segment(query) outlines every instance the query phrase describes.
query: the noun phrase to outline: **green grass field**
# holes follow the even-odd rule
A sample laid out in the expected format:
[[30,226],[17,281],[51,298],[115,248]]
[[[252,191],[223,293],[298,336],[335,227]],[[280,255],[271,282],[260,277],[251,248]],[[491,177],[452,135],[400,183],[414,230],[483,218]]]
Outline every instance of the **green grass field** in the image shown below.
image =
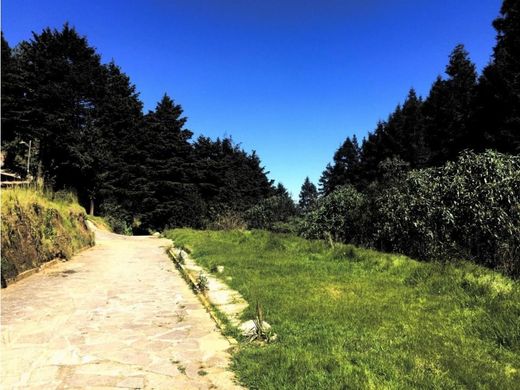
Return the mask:
[[234,358],[234,368],[240,381],[250,389],[370,389],[391,388],[452,389],[456,388],[487,389],[520,389],[520,299],[519,282],[470,263],[451,265],[418,262],[403,256],[386,254],[344,245],[331,248],[324,242],[303,240],[297,237],[258,231],[215,232],[180,229],[166,232],[175,243],[191,249],[193,257],[208,270],[223,264],[226,270],[220,276],[233,288],[239,291],[251,305],[243,319],[253,319],[255,302],[261,302],[266,320],[278,335],[277,342],[263,346],[242,343]]

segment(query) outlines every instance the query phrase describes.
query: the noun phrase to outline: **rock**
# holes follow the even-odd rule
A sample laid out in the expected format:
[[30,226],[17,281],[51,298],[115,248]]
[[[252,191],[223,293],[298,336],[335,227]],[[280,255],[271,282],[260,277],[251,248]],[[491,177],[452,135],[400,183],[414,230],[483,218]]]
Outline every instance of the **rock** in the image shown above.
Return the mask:
[[[243,336],[248,338],[252,337],[257,334],[257,328],[255,322],[256,321],[250,320],[246,321],[239,325],[239,329],[242,335]],[[270,331],[271,327],[271,325],[264,321],[263,320],[262,325],[264,332]]]
[[156,232],[151,235],[156,238],[160,238],[161,236],[162,235],[158,232]]
[[224,271],[224,266],[217,266],[217,269],[218,273],[223,273]]

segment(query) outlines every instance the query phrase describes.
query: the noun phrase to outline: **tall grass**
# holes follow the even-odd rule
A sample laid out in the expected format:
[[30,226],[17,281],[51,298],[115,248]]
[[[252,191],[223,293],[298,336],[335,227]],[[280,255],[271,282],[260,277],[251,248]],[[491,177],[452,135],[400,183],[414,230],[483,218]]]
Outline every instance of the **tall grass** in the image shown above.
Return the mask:
[[[258,301],[264,309],[264,316],[279,336],[275,343],[260,347],[243,343],[234,357],[234,368],[243,384],[253,389],[349,389],[380,388],[403,389],[409,388],[440,389],[468,388],[513,389],[520,383],[520,294],[519,283],[500,274],[470,263],[447,264],[418,262],[404,256],[388,254],[339,244],[332,248],[326,242],[306,240],[294,236],[257,231],[235,231],[221,232],[178,229],[166,233],[176,244],[191,247],[194,258],[208,270],[224,264],[224,273],[216,275],[240,292],[252,305]],[[244,320],[255,318],[253,306],[244,315]]]

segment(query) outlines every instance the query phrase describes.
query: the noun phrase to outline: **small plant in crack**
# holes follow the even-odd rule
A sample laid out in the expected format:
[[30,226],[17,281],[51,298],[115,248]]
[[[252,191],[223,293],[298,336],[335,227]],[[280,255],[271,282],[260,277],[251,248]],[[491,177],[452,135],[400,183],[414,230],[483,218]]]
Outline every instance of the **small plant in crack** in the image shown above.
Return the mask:
[[200,272],[198,277],[196,281],[196,285],[198,290],[202,293],[206,292],[209,288],[208,283],[208,279],[204,273],[202,272]]
[[183,265],[185,265],[185,259],[183,250],[180,250],[178,256],[178,262]]
[[184,321],[186,316],[186,312],[184,310],[180,310],[175,313],[177,320],[177,322],[182,322]]
[[178,365],[177,368],[180,373],[185,374],[186,374],[186,367],[182,365]]

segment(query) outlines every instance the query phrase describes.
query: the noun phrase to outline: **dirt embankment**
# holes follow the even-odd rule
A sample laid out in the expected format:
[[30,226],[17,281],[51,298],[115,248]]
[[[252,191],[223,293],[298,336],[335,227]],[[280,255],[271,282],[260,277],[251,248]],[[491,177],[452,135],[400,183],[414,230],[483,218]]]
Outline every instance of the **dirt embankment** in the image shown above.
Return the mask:
[[73,197],[67,196],[46,195],[42,193],[26,189],[10,189],[2,191],[1,254],[2,287],[4,287],[21,273],[39,267],[44,263],[56,258],[68,259],[79,250],[94,244],[93,234],[87,228],[85,210],[74,201]]

